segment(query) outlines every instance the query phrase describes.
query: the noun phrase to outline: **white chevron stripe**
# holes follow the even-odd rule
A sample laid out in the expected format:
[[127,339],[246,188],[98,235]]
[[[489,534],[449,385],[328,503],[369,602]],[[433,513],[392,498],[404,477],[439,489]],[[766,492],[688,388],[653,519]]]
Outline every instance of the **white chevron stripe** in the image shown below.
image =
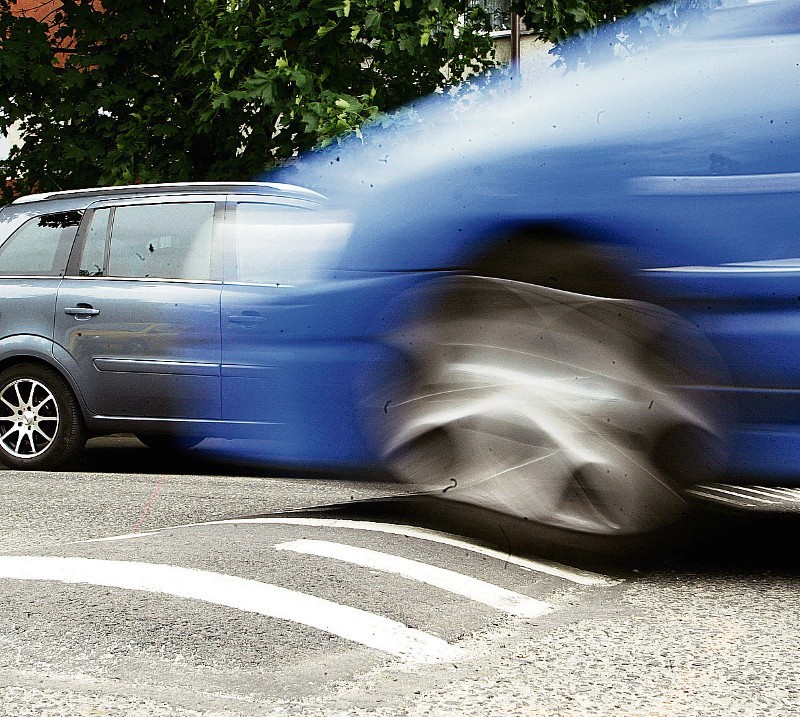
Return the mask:
[[487,582],[452,571],[417,561],[372,550],[326,541],[304,539],[275,545],[276,549],[330,558],[385,572],[389,572],[451,592],[511,614],[535,619],[551,612],[555,609],[549,604]]
[[620,580],[596,573],[575,568],[548,561],[527,559],[484,546],[449,534],[414,526],[353,520],[312,518],[281,518],[235,519],[223,522],[240,524],[255,523],[296,525],[301,526],[342,528],[405,536],[448,545],[496,559],[505,563],[515,565],[527,570],[538,572],[586,586],[598,586],[619,584]]
[[770,505],[775,505],[779,502],[765,498],[746,494],[741,491],[738,486],[726,486],[708,485],[686,491],[692,494],[721,499],[726,496],[740,499],[736,502],[742,502],[743,500]]
[[166,594],[220,605],[306,625],[414,662],[431,663],[463,658],[463,651],[441,639],[397,622],[368,612],[270,584],[212,572],[159,564],[122,561],[38,556],[0,556],[0,578],[86,584]]
[[767,497],[776,497],[782,502],[789,502],[791,503],[800,502],[800,489],[795,488],[775,487],[761,487],[759,488],[750,488],[750,490],[757,490]]

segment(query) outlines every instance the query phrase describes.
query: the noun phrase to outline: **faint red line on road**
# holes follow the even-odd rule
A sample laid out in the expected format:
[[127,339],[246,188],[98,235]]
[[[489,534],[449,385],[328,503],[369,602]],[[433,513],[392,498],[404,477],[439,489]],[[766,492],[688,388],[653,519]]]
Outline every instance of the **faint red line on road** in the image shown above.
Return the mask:
[[139,532],[148,513],[150,508],[158,496],[161,489],[167,479],[167,475],[161,475],[150,496],[143,507],[138,520],[132,531],[134,534]]

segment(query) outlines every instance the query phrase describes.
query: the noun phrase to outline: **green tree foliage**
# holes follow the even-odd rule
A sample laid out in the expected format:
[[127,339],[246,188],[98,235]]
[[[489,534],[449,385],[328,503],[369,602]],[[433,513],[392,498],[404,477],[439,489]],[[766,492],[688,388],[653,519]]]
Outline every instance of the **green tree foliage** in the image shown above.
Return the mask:
[[0,132],[19,121],[24,142],[0,166],[8,181],[5,193],[130,182],[246,179],[313,146],[324,145],[342,133],[358,133],[359,125],[384,111],[495,65],[486,12],[478,8],[466,9],[459,0],[200,0],[41,0],[48,13],[41,22],[14,12],[16,0],[0,0]]
[[650,5],[652,0],[512,0],[512,9],[523,17],[526,26],[532,30],[543,39],[555,43],[560,43],[568,38],[579,34],[600,24],[623,16],[638,8]]
[[[702,21],[704,15],[721,4],[720,0],[647,0],[512,0],[511,7],[524,18],[525,24],[541,38],[557,44],[551,52],[560,66],[573,69],[579,64],[600,61],[615,53],[622,56],[632,55],[665,39],[682,33],[690,23]],[[606,31],[604,24],[621,19],[625,20]]]

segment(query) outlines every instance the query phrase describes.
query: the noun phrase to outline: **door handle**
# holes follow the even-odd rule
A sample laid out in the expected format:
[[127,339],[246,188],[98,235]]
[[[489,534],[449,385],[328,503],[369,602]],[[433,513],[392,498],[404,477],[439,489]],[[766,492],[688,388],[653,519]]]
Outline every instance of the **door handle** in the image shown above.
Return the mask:
[[241,314],[229,315],[228,319],[231,323],[247,325],[254,325],[265,322],[267,318],[255,312],[244,312]]
[[100,311],[87,304],[80,304],[75,307],[68,307],[63,310],[65,314],[74,316],[78,319],[87,319],[100,313]]

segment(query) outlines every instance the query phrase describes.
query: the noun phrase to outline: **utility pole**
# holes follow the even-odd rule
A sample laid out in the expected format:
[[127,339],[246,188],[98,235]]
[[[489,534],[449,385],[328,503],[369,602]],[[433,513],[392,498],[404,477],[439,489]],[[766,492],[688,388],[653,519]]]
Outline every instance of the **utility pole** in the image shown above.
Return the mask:
[[521,45],[521,17],[517,12],[511,12],[511,34],[510,38],[511,42],[510,53],[510,65],[512,73],[515,78],[519,77],[521,73],[520,61]]

